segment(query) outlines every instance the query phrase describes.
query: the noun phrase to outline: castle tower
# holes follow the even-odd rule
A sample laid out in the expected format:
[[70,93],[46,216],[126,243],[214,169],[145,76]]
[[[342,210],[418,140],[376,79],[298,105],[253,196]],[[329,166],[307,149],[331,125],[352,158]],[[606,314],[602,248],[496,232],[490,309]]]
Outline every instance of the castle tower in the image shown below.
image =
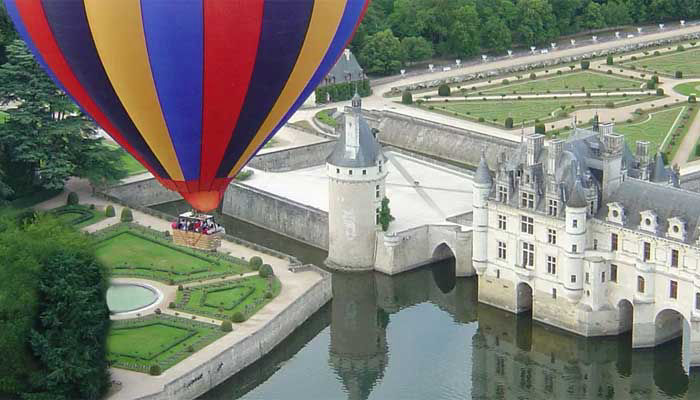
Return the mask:
[[610,197],[615,192],[622,182],[622,157],[624,145],[624,136],[613,133],[613,123],[600,124],[600,130],[601,140],[604,146],[602,154],[603,170],[602,187],[603,191],[602,196],[604,201]]
[[374,258],[378,227],[378,216],[382,200],[385,196],[386,159],[377,140],[362,115],[361,98],[356,93],[353,98],[351,111],[345,115],[344,128],[339,134],[339,138],[334,149],[327,160],[327,173],[329,177],[329,255],[326,263],[331,268],[351,270],[368,270],[374,268]]
[[482,152],[480,163],[474,176],[473,187],[473,225],[474,229],[473,238],[473,248],[472,252],[473,256],[473,265],[478,275],[483,274],[486,270],[488,258],[488,199],[492,186],[492,178],[485,158],[485,154]]
[[564,258],[563,269],[564,273],[563,278],[566,297],[572,302],[575,303],[579,301],[583,293],[583,260],[586,243],[587,217],[588,204],[585,191],[582,185],[580,176],[577,176],[566,203],[566,225],[564,239]]

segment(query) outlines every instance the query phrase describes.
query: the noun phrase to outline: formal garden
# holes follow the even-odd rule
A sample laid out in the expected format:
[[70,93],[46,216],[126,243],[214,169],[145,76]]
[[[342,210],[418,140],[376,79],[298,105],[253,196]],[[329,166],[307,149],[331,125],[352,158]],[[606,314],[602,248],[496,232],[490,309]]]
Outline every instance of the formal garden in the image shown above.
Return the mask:
[[457,92],[452,95],[471,94],[475,92],[479,95],[510,94],[547,94],[551,93],[570,94],[584,92],[594,92],[640,91],[643,89],[644,81],[621,76],[613,75],[611,70],[610,74],[592,71],[582,71],[548,75],[538,78],[537,74],[529,77],[518,76],[515,82],[511,79],[504,79],[497,85],[490,87],[472,88],[466,91]]
[[[700,49],[688,49],[689,45],[678,45],[674,51],[668,51],[661,53],[657,51],[647,56],[639,57],[633,57],[623,63],[624,67],[672,76],[679,78],[689,78],[700,77]],[[677,75],[679,71],[681,75]]]
[[126,320],[113,321],[107,339],[108,361],[112,366],[156,375],[161,373],[226,334],[220,326],[200,321],[161,314],[152,314],[147,316]]
[[660,151],[665,152],[669,160],[672,159],[681,142],[683,137],[687,132],[693,119],[697,113],[697,108],[686,104],[667,108],[663,108],[649,112],[638,113],[634,121],[616,125],[615,132],[625,135],[626,142],[634,150],[636,141],[641,140],[651,142],[651,147],[650,151]]
[[97,240],[96,251],[97,258],[108,267],[112,275],[118,277],[134,277],[155,280],[171,285],[217,278],[242,274],[251,270],[246,261],[219,253],[208,253],[174,245],[169,234],[132,224],[119,224],[106,229],[95,234]]

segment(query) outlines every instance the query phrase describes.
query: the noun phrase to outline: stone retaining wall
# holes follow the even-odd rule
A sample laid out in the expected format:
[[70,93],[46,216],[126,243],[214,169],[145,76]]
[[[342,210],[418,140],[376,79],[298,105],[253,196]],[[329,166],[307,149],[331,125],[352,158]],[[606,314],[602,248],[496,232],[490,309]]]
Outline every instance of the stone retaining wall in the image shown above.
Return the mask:
[[133,204],[145,207],[179,200],[183,199],[177,192],[171,191],[165,188],[152,176],[148,175],[142,180],[119,184],[105,189],[101,192],[109,197],[116,198],[127,204]]
[[269,352],[306,320],[330,300],[332,296],[331,275],[319,268],[313,267],[323,278],[293,302],[289,306],[254,333],[233,344],[229,347],[222,349],[218,355],[167,384],[161,392],[139,398],[141,400],[187,400],[197,398],[254,362]]
[[270,172],[282,172],[315,166],[322,165],[335,146],[335,141],[328,140],[321,142],[303,146],[273,151],[258,155],[251,160],[247,166],[253,168]]

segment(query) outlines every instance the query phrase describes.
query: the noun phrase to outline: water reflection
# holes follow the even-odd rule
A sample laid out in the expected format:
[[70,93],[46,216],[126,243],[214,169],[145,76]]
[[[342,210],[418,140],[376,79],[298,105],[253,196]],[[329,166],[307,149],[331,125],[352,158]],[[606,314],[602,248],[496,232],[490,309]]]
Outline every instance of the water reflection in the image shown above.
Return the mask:
[[[206,394],[203,399],[253,399],[274,400],[315,399],[441,399],[517,400],[524,399],[659,399],[700,399],[700,372],[694,369],[689,377],[683,373],[681,360],[681,343],[677,339],[653,350],[631,351],[631,336],[587,339],[533,322],[530,315],[515,315],[478,303],[476,279],[454,279],[454,262],[446,261],[393,277],[375,273],[333,275],[334,299],[267,356]],[[269,232],[227,219],[227,230],[246,238],[291,253],[306,262],[317,262],[326,256],[323,252]]]

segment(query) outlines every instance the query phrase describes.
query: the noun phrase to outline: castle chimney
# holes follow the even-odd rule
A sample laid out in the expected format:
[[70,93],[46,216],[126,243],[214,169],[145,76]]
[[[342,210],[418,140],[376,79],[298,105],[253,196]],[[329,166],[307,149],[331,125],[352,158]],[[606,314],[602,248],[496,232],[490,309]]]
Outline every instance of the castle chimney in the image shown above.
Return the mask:
[[544,142],[545,136],[541,134],[534,134],[527,137],[527,165],[531,166],[535,164],[540,153],[544,146]]
[[347,61],[351,60],[350,59],[350,57],[351,53],[349,49],[345,49],[344,51],[344,55]]
[[552,140],[549,144],[548,158],[547,169],[547,173],[551,175],[555,174],[557,163],[563,152],[564,140],[556,139],[557,140]]
[[607,122],[605,123],[600,123],[599,126],[599,132],[601,136],[601,138],[603,138],[607,135],[613,134],[614,123],[612,122]]

